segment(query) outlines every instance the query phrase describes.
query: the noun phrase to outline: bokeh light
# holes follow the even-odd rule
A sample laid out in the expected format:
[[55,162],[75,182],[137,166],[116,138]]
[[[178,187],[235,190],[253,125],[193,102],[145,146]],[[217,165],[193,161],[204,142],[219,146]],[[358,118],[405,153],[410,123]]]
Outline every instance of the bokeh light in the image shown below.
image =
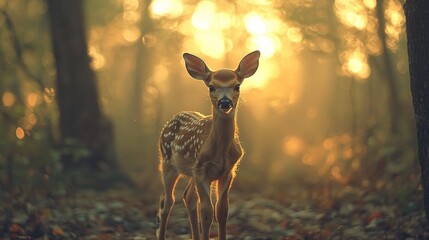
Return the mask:
[[183,11],[183,2],[180,0],[153,0],[150,6],[151,13],[154,18],[159,18],[164,17],[173,18],[177,17],[181,15]]
[[15,95],[12,93],[8,91],[7,91],[3,93],[2,98],[3,105],[6,107],[11,107],[15,102]]
[[15,131],[15,133],[16,137],[20,140],[24,138],[25,136],[25,132],[21,127],[17,127]]

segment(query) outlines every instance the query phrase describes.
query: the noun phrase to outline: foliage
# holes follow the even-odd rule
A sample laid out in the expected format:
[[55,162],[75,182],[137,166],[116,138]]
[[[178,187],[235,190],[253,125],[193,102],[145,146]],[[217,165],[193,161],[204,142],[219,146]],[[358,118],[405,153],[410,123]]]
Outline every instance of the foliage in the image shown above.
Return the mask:
[[[409,194],[419,186],[415,152],[415,137],[410,98],[404,31],[404,19],[400,2],[395,0],[277,1],[259,1],[132,0],[112,1],[92,0],[86,2],[87,34],[93,70],[97,72],[101,103],[105,112],[114,119],[117,148],[121,167],[149,192],[159,195],[157,139],[162,126],[174,114],[183,110],[196,110],[208,114],[210,107],[205,88],[188,77],[181,60],[181,52],[191,52],[203,57],[211,68],[233,68],[239,57],[257,48],[262,51],[260,71],[242,85],[244,99],[240,105],[238,121],[242,143],[246,153],[233,189],[241,193],[266,188],[265,196],[290,187],[300,193],[311,192],[328,196],[337,188],[348,187],[388,192],[392,194],[392,201],[409,202]],[[65,164],[78,166],[85,162],[88,151],[73,139],[68,139],[65,145],[58,145],[58,113],[55,100],[54,69],[46,14],[46,3],[41,0],[29,1],[8,1],[0,4],[0,94],[2,99],[0,122],[0,183],[5,188],[20,189],[20,193],[33,189],[62,192],[70,190],[72,185],[90,183],[91,172],[82,177],[79,167],[68,175],[63,172]],[[398,129],[392,132],[392,123],[398,124]],[[380,30],[380,21],[384,22],[385,28]],[[336,205],[326,200],[326,205]],[[385,56],[392,63],[387,65]],[[381,7],[383,17],[377,11]],[[398,186],[395,193],[392,185]]]

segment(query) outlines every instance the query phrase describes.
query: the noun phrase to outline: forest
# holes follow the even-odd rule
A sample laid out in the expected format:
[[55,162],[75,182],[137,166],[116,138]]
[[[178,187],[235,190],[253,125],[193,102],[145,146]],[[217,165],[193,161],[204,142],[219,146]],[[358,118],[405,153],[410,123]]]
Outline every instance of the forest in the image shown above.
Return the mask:
[[[429,25],[429,3],[423,0],[102,0],[0,0],[0,239],[157,239],[159,199],[164,190],[160,172],[160,132],[171,118],[182,111],[196,111],[206,115],[212,114],[211,89],[188,74],[183,55],[188,52],[202,59],[211,70],[236,69],[245,55],[260,50],[259,66],[255,74],[242,82],[237,117],[240,141],[245,152],[230,191],[226,239],[264,240],[333,239],[429,239]],[[175,203],[168,222],[167,239],[192,239],[192,231],[182,197],[187,181],[179,181],[175,193]],[[210,239],[218,239],[218,223],[215,218],[209,232]]]

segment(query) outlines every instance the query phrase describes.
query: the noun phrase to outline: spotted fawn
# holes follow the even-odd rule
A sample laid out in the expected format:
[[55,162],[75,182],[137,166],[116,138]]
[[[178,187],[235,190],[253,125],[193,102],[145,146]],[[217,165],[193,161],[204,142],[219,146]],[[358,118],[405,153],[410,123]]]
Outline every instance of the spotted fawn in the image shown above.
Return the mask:
[[[180,176],[190,180],[183,194],[183,200],[188,212],[192,235],[192,239],[196,240],[201,239],[208,240],[214,213],[218,224],[218,239],[226,240],[226,225],[229,203],[228,196],[231,185],[235,176],[236,168],[243,155],[243,150],[240,144],[236,119],[237,106],[240,93],[240,86],[245,78],[252,76],[257,70],[259,63],[260,51],[254,51],[245,56],[240,62],[236,70],[222,69],[213,72],[209,69],[202,59],[188,53],[183,55],[188,73],[195,79],[202,80],[208,88],[212,107],[212,114],[207,116],[194,112],[189,111],[179,113],[168,122],[162,131],[159,142],[160,158],[160,169],[164,188],[160,200],[157,218],[159,225],[157,236],[159,240],[165,239],[167,225],[170,213],[174,203],[174,189]],[[217,201],[214,212],[211,194],[211,183],[217,184],[216,193]]]

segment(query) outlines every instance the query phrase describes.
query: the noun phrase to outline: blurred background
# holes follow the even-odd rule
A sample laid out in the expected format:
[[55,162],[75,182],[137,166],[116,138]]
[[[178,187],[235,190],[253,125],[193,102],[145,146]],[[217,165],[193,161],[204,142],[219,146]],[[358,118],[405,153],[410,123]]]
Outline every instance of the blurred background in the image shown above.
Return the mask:
[[[402,198],[419,188],[419,176],[416,158],[415,130],[410,93],[404,17],[401,1],[395,0],[227,0],[216,1],[206,0],[87,0],[83,7],[90,67],[96,73],[96,87],[101,110],[113,125],[114,151],[107,149],[119,168],[140,188],[153,190],[156,196],[160,193],[161,182],[159,177],[157,141],[162,127],[176,112],[191,109],[209,115],[211,107],[205,85],[191,78],[185,70],[182,55],[186,51],[202,58],[211,69],[228,68],[235,69],[244,55],[258,48],[262,54],[256,75],[244,81],[238,119],[241,140],[246,153],[239,168],[239,174],[233,188],[238,192],[249,191],[284,197],[295,196],[310,198],[330,195],[337,187],[356,186],[376,190],[395,189],[396,197]],[[42,0],[22,1],[2,1],[0,3],[0,93],[1,97],[0,138],[0,184],[7,188],[31,189],[36,188],[51,189],[63,179],[68,163],[75,162],[75,168],[81,169],[81,161],[91,161],[92,150],[74,138],[65,138],[60,129],[55,59],[53,53],[47,2]],[[90,175],[95,176],[106,167],[90,167]],[[74,185],[76,175],[63,186]]]

